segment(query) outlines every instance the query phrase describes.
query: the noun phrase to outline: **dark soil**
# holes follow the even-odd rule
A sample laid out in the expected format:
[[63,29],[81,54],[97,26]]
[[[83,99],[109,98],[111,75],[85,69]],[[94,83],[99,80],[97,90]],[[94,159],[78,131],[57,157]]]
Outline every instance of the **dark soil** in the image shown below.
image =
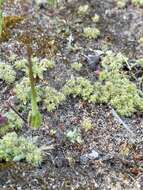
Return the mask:
[[[56,110],[51,113],[43,112],[44,119],[43,126],[38,130],[27,129],[23,128],[19,133],[26,136],[33,136],[37,135],[39,139],[38,141],[39,145],[47,145],[48,149],[45,153],[43,164],[37,169],[22,162],[17,164],[13,163],[0,163],[0,190],[4,189],[9,190],[13,189],[20,190],[87,190],[104,189],[119,190],[123,189],[130,190],[143,190],[143,134],[142,115],[139,113],[134,114],[131,118],[123,118],[135,135],[133,138],[115,119],[110,108],[105,105],[91,105],[77,98],[69,97],[64,104],[59,106]],[[7,16],[18,16],[14,23],[7,24],[5,30],[6,34],[1,41],[0,47],[1,59],[7,62],[9,61],[9,56],[14,53],[21,58],[26,56],[26,42],[32,44],[33,55],[41,58],[54,56],[56,60],[56,65],[55,69],[45,73],[45,80],[50,85],[58,90],[63,87],[65,81],[72,76],[82,76],[92,81],[96,81],[96,75],[94,71],[91,71],[82,55],[87,54],[95,50],[110,49],[116,52],[122,52],[132,60],[143,56],[143,49],[137,42],[139,37],[143,36],[143,9],[135,7],[129,4],[123,9],[118,9],[114,0],[108,0],[72,1],[67,3],[63,3],[61,8],[54,9],[46,7],[41,9],[37,7],[34,1],[26,0],[6,0],[4,4],[4,14]],[[80,125],[80,121],[84,115],[92,118],[93,129],[86,133],[82,131],[83,144],[76,143],[74,145],[65,139],[64,133],[68,130]],[[87,40],[81,34],[83,26],[92,25],[91,18],[95,13],[99,14],[101,18],[97,26],[101,32],[101,36],[96,40]],[[5,102],[11,95],[13,86],[8,86],[3,82],[0,83],[0,104],[2,110]],[[87,17],[78,19],[76,12],[79,4],[90,4],[90,12]],[[80,72],[73,71],[70,66],[73,62],[80,61],[84,66]],[[83,160],[84,155],[94,151],[100,154],[96,159]],[[68,37],[72,34],[73,38],[73,45],[77,45],[77,50],[69,51],[68,46]],[[50,129],[56,130],[55,135],[51,136]]]

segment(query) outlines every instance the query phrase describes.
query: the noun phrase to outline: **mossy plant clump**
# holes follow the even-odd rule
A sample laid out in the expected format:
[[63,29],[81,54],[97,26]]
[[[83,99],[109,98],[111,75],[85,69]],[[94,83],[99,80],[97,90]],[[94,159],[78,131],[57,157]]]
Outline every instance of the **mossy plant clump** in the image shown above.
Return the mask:
[[92,123],[91,119],[88,117],[84,117],[81,122],[81,126],[84,131],[86,132],[92,129],[93,126]]
[[65,135],[68,140],[72,143],[78,143],[80,144],[84,141],[82,139],[80,130],[77,128],[72,129],[74,130],[68,130]]
[[27,77],[23,77],[23,79],[19,82],[17,82],[14,89],[14,93],[16,94],[16,98],[21,101],[21,103],[26,105],[28,101],[29,103],[30,99],[30,93],[31,95],[30,88],[29,79]]
[[101,70],[99,74],[99,78],[98,81],[93,84],[88,80],[84,78],[80,77],[74,78],[67,81],[63,89],[63,93],[66,95],[71,95],[81,97],[82,99],[92,103],[105,103],[110,105],[117,110],[118,113],[123,116],[130,116],[135,112],[138,110],[143,111],[143,97],[140,96],[140,92],[137,88],[135,84],[131,82],[122,70],[124,64],[127,64],[128,58],[123,55],[119,52],[117,55],[110,51],[109,50],[103,58],[102,57],[101,66]]
[[90,81],[82,77],[76,77],[78,78],[73,78],[67,81],[63,88],[63,93],[67,96],[72,95],[76,97],[77,96],[83,98],[83,100],[89,100],[92,93],[93,93],[94,89],[94,88]]
[[138,7],[143,6],[143,0],[131,0],[132,4],[136,6],[140,6]]
[[100,16],[98,14],[94,14],[93,18],[92,16],[92,21],[96,23],[100,20]]
[[[50,59],[45,59],[47,58],[40,60],[36,57],[33,57],[32,60],[32,66],[34,78],[39,77],[41,79],[43,79],[43,75],[45,71],[49,69],[53,69],[55,66],[55,64],[54,60]],[[14,64],[15,68],[22,71],[26,74],[27,77],[28,75],[28,63],[27,59],[23,58],[24,59],[17,60]]]
[[0,62],[0,79],[5,81],[6,83],[10,84],[14,82],[16,77],[16,73],[12,66],[2,62]]
[[90,27],[87,27],[83,28],[83,35],[87,38],[91,39],[95,39],[100,36],[100,30],[98,28]]
[[47,111],[51,112],[52,111],[60,104],[65,100],[65,95],[61,92],[59,92],[55,89],[51,87],[46,87],[44,91],[44,95],[43,99],[44,103],[44,107],[48,110]]
[[80,71],[82,67],[82,64],[77,62],[71,64],[71,68],[75,70],[76,71]]
[[29,163],[35,166],[37,166],[41,164],[42,160],[42,153],[41,149],[36,146],[35,143],[35,139],[28,138],[22,137],[18,137],[16,133],[14,132],[10,133],[8,133],[1,139],[0,140],[0,160],[11,161],[18,161],[25,160]]
[[78,14],[82,16],[86,15],[87,14],[89,10],[89,6],[87,5],[80,5],[78,9]]
[[100,73],[98,82],[96,82],[94,86],[95,92],[90,98],[90,101],[93,102],[105,103],[109,104],[115,108],[120,115],[125,116],[131,116],[135,111],[139,110],[143,111],[143,99],[140,95],[139,91],[134,83],[131,82],[128,78],[123,72],[122,69],[123,65],[127,60],[128,59],[121,54],[120,53],[116,55],[113,52],[109,51],[103,59],[101,64],[103,69]]
[[[16,95],[17,100],[21,102],[21,104],[24,104],[25,105],[30,102],[30,100],[31,92],[29,79],[27,77],[23,77],[22,80],[21,79],[18,83],[17,81],[16,84],[14,88],[14,90],[13,90]],[[37,83],[36,87],[37,95],[37,101],[40,102],[43,96],[43,91],[42,87],[40,87]]]
[[0,125],[0,135],[3,135],[7,133],[5,132],[16,130],[14,129],[18,129],[22,128],[23,124],[23,120],[13,111],[12,110],[7,112],[4,114],[4,116],[7,120],[7,122],[6,122],[2,125]]
[[117,7],[120,8],[124,8],[126,6],[127,2],[126,0],[116,0]]

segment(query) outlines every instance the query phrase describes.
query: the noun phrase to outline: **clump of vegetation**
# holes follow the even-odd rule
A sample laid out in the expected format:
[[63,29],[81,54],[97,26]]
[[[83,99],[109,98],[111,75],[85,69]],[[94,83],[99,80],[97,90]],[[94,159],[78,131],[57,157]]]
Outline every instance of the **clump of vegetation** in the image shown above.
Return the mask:
[[90,39],[96,39],[100,34],[100,30],[96,28],[90,27],[85,27],[84,29],[83,27],[83,32],[84,36]]
[[92,21],[96,23],[99,21],[100,17],[99,15],[95,14],[94,15],[92,18]]
[[16,94],[16,96],[21,102],[22,103],[26,105],[28,101],[29,103],[30,99],[30,93],[31,95],[30,86],[29,79],[26,77],[24,77],[21,81],[16,83],[16,85],[14,89],[14,91]]
[[11,65],[6,64],[2,62],[0,62],[0,79],[3,80],[9,84],[14,82],[16,77],[16,73]]
[[132,4],[136,6],[143,6],[143,0],[131,0]]
[[143,37],[140,37],[138,41],[139,44],[142,45],[143,45]]
[[88,13],[89,7],[88,5],[82,5],[80,6],[79,6],[78,10],[78,14],[81,15],[86,15]]
[[39,64],[41,67],[48,69],[53,69],[55,66],[55,61],[52,59],[48,59],[44,58],[46,59],[42,59]]
[[[39,58],[36,57],[34,57],[30,60],[32,60],[32,66],[34,78],[39,77],[41,79],[43,79],[43,75],[44,71],[46,71],[48,69],[53,69],[55,66],[54,60],[50,59],[42,59],[41,61],[37,59]],[[23,59],[17,60],[14,64],[15,68],[20,70],[24,72],[26,75],[27,77],[29,73],[28,68],[28,60],[24,58]]]
[[44,93],[44,97],[43,102],[44,100],[44,106],[46,107],[47,111],[51,112],[52,111],[55,109],[56,109],[56,108],[59,104],[65,100],[65,97],[63,93],[59,92],[55,89],[51,87],[46,87]]
[[42,160],[42,153],[41,149],[36,146],[35,143],[35,139],[33,139],[22,137],[18,137],[16,133],[14,132],[10,133],[8,133],[1,139],[0,140],[0,160],[11,161],[18,161],[25,160],[29,163],[35,166],[37,166],[41,164]]
[[126,6],[127,2],[126,0],[116,0],[117,6],[119,8],[124,8]]
[[99,77],[99,81],[95,83],[94,87],[95,91],[95,93],[90,97],[90,101],[92,102],[96,102],[105,103],[112,105],[117,111],[120,115],[129,116],[133,113],[138,109],[142,111],[143,111],[143,99],[140,95],[139,91],[136,86],[136,85],[132,83],[122,71],[121,69],[127,58],[122,55],[123,54],[118,54],[116,55],[112,52],[107,52],[107,55],[103,58],[102,63],[102,67],[104,70],[100,73]]
[[140,58],[136,60],[136,63],[143,67],[143,58]]
[[32,49],[31,48],[27,46],[28,62],[28,66],[29,78],[31,93],[31,111],[29,112],[28,121],[33,128],[39,128],[41,124],[42,120],[41,113],[40,115],[39,109],[37,103],[37,91],[35,86],[35,82],[33,72],[33,66],[31,57],[32,51]]
[[98,80],[94,85],[88,80],[84,78],[80,77],[74,78],[67,81],[63,89],[63,93],[66,95],[70,95],[71,94],[76,97],[76,96],[80,97],[84,100],[87,100],[88,102],[97,103],[105,103],[110,105],[114,107],[120,115],[125,116],[130,116],[137,110],[143,111],[143,97],[140,96],[140,92],[137,88],[135,84],[131,82],[122,70],[124,64],[127,64],[128,60],[125,56],[120,53],[119,52],[116,56],[112,51],[108,51],[107,53],[106,51],[106,56],[103,57],[101,63],[102,71],[100,71]]
[[68,140],[72,143],[77,143],[81,144],[83,142],[80,131],[78,128],[75,128],[75,129],[67,131],[66,135],[65,135]]
[[78,78],[73,78],[67,81],[63,89],[63,93],[66,95],[71,95],[81,97],[85,100],[89,100],[90,98],[90,96],[93,92],[94,88],[90,81],[86,79],[85,79],[82,77],[76,77]]
[[48,5],[53,6],[57,4],[57,0],[47,0]]
[[2,35],[3,25],[3,14],[2,7],[4,0],[0,0],[0,39]]
[[91,128],[92,130],[93,125],[92,127],[92,122],[90,118],[88,117],[84,117],[81,122],[81,126],[84,130],[86,132],[90,130]]
[[82,64],[77,62],[76,62],[72,64],[71,63],[71,68],[77,71],[80,71],[82,67]]
[[4,116],[7,120],[4,125],[0,126],[0,133],[1,135],[6,134],[6,132],[10,131],[11,130],[18,129],[22,128],[23,124],[23,120],[13,111],[12,110],[7,112],[4,114]]
[[[23,77],[21,81],[16,83],[14,90],[14,92],[16,95],[17,100],[21,102],[21,104],[24,104],[25,105],[30,102],[31,92],[30,83],[28,77]],[[40,102],[43,95],[43,91],[42,87],[41,87],[38,85],[35,86],[37,93],[37,102]]]

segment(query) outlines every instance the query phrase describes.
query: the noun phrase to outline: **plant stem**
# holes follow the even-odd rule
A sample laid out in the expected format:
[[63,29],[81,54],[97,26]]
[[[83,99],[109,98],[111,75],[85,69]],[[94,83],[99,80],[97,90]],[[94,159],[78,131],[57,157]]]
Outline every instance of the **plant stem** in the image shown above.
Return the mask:
[[3,23],[3,14],[2,7],[4,0],[0,0],[0,39],[2,35]]
[[27,47],[28,61],[29,77],[31,89],[31,103],[32,111],[30,115],[29,114],[30,118],[31,126],[34,128],[39,128],[41,123],[41,115],[38,109],[37,100],[37,95],[35,87],[35,82],[33,74],[32,61],[31,57],[32,53],[32,49],[28,44]]
[[37,101],[37,96],[35,88],[35,84],[34,79],[32,65],[32,59],[31,61],[32,50],[30,46],[27,46],[28,58],[28,62],[29,66],[28,64],[29,71],[29,75],[31,90],[31,96],[32,100],[31,98],[32,108],[32,113],[35,114],[36,114],[37,110],[38,110]]

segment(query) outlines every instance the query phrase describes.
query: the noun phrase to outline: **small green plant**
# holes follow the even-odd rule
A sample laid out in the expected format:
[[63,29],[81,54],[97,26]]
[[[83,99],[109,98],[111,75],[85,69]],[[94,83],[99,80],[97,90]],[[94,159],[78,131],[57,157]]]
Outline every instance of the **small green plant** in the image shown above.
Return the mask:
[[92,130],[93,125],[92,127],[92,122],[90,118],[88,117],[84,117],[81,122],[81,126],[84,130],[86,132],[90,130],[91,128]]
[[92,21],[96,23],[99,21],[100,17],[99,15],[95,14],[94,15],[92,18]]
[[65,135],[68,140],[72,143],[77,143],[81,144],[83,142],[80,131],[78,130],[80,129],[75,128],[75,129],[67,131],[67,133]]
[[56,109],[56,108],[59,104],[65,100],[65,97],[63,93],[59,92],[55,89],[51,87],[47,87],[45,88],[44,97],[44,106],[46,107],[47,111],[51,112],[52,111],[55,109]]
[[132,4],[136,6],[140,6],[138,7],[143,6],[143,0],[131,0]]
[[124,8],[126,6],[127,2],[126,0],[116,0],[117,7],[120,8]]
[[101,64],[104,69],[100,73],[98,82],[95,83],[95,87],[94,88],[95,90],[93,95],[91,95],[90,100],[92,102],[106,103],[109,104],[114,107],[121,116],[129,116],[133,113],[138,109],[142,111],[143,111],[143,99],[140,95],[139,91],[134,83],[132,83],[122,71],[123,64],[127,62],[126,57],[125,57],[121,54],[119,54],[115,55],[112,51],[106,53],[108,54],[102,59],[102,63]]
[[46,59],[42,59],[39,64],[40,66],[40,67],[48,69],[53,69],[55,66],[55,61],[52,59],[48,59],[44,58]]
[[52,6],[52,7],[56,5],[57,4],[57,0],[47,0],[48,5]]
[[4,114],[5,119],[6,118],[7,118],[7,122],[2,126],[0,126],[0,133],[1,135],[6,134],[6,132],[16,129],[18,129],[22,128],[23,124],[23,120],[13,111],[12,110],[7,112]]
[[3,12],[2,7],[4,0],[0,0],[0,39],[2,35],[3,25]]
[[25,105],[27,104],[28,101],[29,103],[30,99],[31,91],[29,79],[26,77],[24,77],[21,81],[16,83],[14,90],[15,93],[17,98]]
[[143,46],[143,37],[140,37],[138,41],[139,44]]
[[71,64],[71,68],[77,71],[80,71],[82,67],[82,64],[77,62]]
[[35,166],[37,166],[41,164],[42,160],[42,152],[40,148],[38,148],[35,144],[35,140],[37,139],[33,139],[22,137],[18,137],[16,133],[14,132],[10,133],[8,133],[1,139],[0,140],[0,160],[11,161],[18,161],[25,160],[29,163]]
[[73,78],[67,81],[63,88],[63,93],[66,95],[71,95],[81,97],[85,100],[89,100],[90,96],[93,92],[94,88],[90,81],[82,77],[76,77],[78,78]]
[[[33,57],[32,59],[31,57],[32,63],[33,74],[34,78],[39,77],[41,79],[43,79],[43,73],[48,69],[53,69],[55,67],[55,63],[54,60],[50,59],[42,59],[40,62],[40,59],[39,61],[37,57]],[[27,76],[29,75],[28,66],[28,60],[24,58],[23,59],[17,60],[14,64],[15,68],[24,72],[26,75]]]
[[1,79],[8,83],[9,84],[14,82],[16,77],[16,73],[13,69],[11,65],[6,64],[2,62],[0,62],[0,79]]
[[86,15],[88,13],[89,7],[88,5],[82,5],[80,6],[79,6],[78,10],[78,14],[81,15]]
[[[121,116],[131,116],[134,112],[138,110],[143,111],[143,97],[141,96],[141,92],[137,89],[136,85],[128,79],[128,78],[122,70],[124,64],[128,64],[128,58],[121,54],[122,53],[115,54],[111,51],[107,51],[105,56],[102,59],[101,64],[102,70],[100,71],[98,81],[96,81],[94,85],[88,80],[84,78],[81,77],[73,78],[67,81],[63,88],[63,93],[66,95],[71,95],[81,97],[82,99],[92,103],[105,103],[110,105],[114,107]],[[140,59],[140,64],[142,64],[142,59]]]
[[29,77],[31,92],[31,111],[29,112],[29,116],[28,120],[30,124],[33,128],[39,128],[41,124],[41,120],[42,121],[41,115],[38,108],[37,101],[37,92],[35,86],[35,82],[33,74],[32,62],[31,58],[32,50],[28,45],[27,47],[28,59],[28,63]]
[[84,36],[90,39],[96,39],[100,34],[100,30],[96,28],[90,27],[85,27],[84,29],[83,27],[83,32]]

